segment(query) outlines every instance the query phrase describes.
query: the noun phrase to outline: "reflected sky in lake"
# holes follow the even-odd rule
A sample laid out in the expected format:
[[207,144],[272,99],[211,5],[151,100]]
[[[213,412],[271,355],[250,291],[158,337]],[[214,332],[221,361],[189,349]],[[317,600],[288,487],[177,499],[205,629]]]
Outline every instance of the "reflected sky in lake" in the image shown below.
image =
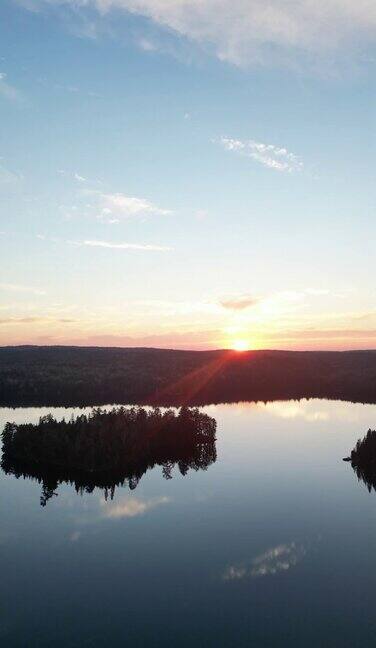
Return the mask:
[[[13,647],[78,646],[250,646],[265,647],[300,646],[332,646],[365,647],[374,645],[374,613],[373,594],[376,584],[376,496],[358,482],[350,465],[341,462],[368,428],[376,427],[376,406],[314,400],[310,401],[210,406],[204,410],[217,420],[217,460],[205,470],[190,471],[184,477],[174,468],[171,479],[165,480],[160,466],[146,472],[135,491],[119,487],[112,500],[105,501],[101,490],[77,495],[73,487],[63,483],[45,508],[40,506],[40,483],[1,474],[0,531],[1,590],[0,637],[4,645]],[[51,412],[57,417],[70,416],[72,409],[0,409],[1,427],[7,420],[36,422],[41,414]]]

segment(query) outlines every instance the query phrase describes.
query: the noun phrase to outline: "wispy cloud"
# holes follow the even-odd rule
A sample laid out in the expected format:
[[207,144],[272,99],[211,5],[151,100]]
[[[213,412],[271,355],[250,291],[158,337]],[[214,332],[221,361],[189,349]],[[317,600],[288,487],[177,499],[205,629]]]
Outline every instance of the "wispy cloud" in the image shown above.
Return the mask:
[[271,314],[275,311],[278,316],[292,308],[301,307],[304,302],[311,298],[320,298],[328,296],[330,292],[329,290],[310,288],[298,290],[289,290],[281,291],[267,295],[256,296],[246,293],[238,295],[233,295],[221,298],[218,303],[221,307],[229,310],[240,311],[244,311],[249,308],[258,306],[261,312]]
[[[118,250],[152,251],[163,252],[174,250],[173,248],[168,246],[163,246],[151,244],[143,244],[124,242],[115,242],[89,239],[81,241],[73,240],[62,241],[56,237],[50,237],[43,234],[37,234],[36,238],[41,241],[45,241],[49,243],[55,243],[64,242],[75,247],[80,247],[84,246]],[[12,287],[11,289],[9,284],[2,284],[8,286],[8,289],[18,290],[25,289],[25,287]]]
[[223,308],[231,310],[244,310],[259,303],[260,299],[249,295],[242,295],[240,296],[221,300],[220,304]]
[[[79,183],[86,183],[92,185],[90,186],[96,185],[100,185],[103,183],[97,179],[88,178],[77,172],[74,172],[63,169],[58,169],[57,171],[58,175],[64,178],[68,179],[73,180]],[[89,189],[86,193],[90,193]]]
[[[212,52],[220,59],[241,66],[255,64],[292,65],[297,68],[307,62],[311,65],[324,62],[327,66],[348,56],[361,56],[376,40],[376,4],[370,0],[302,0],[298,2],[283,2],[279,0],[180,0],[72,0],[65,0],[65,5],[70,4],[77,19],[82,19],[82,12],[87,11],[86,36],[93,37],[106,23],[106,13],[119,9],[146,17],[164,30],[186,38]],[[34,0],[34,4],[45,5],[53,3],[60,6],[62,0]],[[98,9],[97,20],[93,22],[92,7]]]
[[158,207],[146,199],[127,195],[123,193],[104,193],[97,191],[90,192],[96,199],[98,210],[97,216],[100,220],[111,223],[118,222],[122,219],[126,219],[134,217],[157,216],[164,216],[173,213],[169,210]]
[[83,183],[87,182],[87,180],[86,178],[82,176],[77,173],[74,173],[74,178],[79,182]]
[[243,141],[225,137],[221,137],[219,142],[225,150],[239,154],[252,159],[267,167],[278,171],[289,172],[298,171],[303,168],[303,163],[295,154],[288,152],[286,148],[282,148],[271,144],[267,144],[251,140]]
[[12,292],[29,293],[35,295],[41,296],[46,295],[46,291],[42,289],[34,287],[16,284],[8,283],[0,283],[0,290],[8,291]]
[[121,242],[123,243],[118,243],[96,240],[86,240],[81,243],[77,243],[78,245],[82,245],[90,247],[97,247],[109,249],[124,250],[149,251],[159,251],[163,252],[173,250],[169,247],[147,244],[140,244]]
[[[128,195],[121,192],[108,193],[100,190],[88,187],[95,185],[102,184],[100,181],[93,181],[77,173],[70,174],[64,170],[58,170],[59,175],[71,178],[82,186],[77,195],[77,204],[69,206],[61,204],[60,208],[66,218],[71,218],[79,216],[78,215],[96,219],[102,222],[110,224],[115,224],[127,219],[152,217],[169,215],[173,213],[171,210],[159,207],[147,199]],[[85,203],[81,204],[84,197]]]

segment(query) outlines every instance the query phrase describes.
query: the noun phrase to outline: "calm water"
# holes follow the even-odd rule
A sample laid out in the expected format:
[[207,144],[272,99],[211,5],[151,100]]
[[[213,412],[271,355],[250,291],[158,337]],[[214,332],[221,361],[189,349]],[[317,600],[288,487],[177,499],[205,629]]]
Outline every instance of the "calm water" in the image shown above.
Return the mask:
[[[183,478],[175,468],[172,480],[163,479],[161,467],[146,473],[135,490],[117,489],[113,501],[105,501],[100,491],[79,496],[71,486],[63,485],[43,509],[40,505],[40,484],[1,474],[0,531],[0,642],[6,647],[156,646],[355,647],[375,646],[376,621],[374,594],[376,590],[376,494],[369,494],[364,485],[358,483],[350,465],[342,462],[360,436],[376,424],[376,406],[314,400],[297,402],[211,406],[205,410],[217,420],[217,461],[205,471],[191,471]],[[0,409],[0,425],[8,420],[33,422],[50,409]],[[51,410],[60,417],[68,410]]]

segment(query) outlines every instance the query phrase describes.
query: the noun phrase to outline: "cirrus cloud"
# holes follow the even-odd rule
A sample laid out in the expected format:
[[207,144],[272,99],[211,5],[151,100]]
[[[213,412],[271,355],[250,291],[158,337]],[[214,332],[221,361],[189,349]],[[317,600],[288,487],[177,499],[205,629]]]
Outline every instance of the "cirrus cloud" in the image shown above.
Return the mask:
[[294,154],[290,152],[285,148],[252,140],[243,141],[225,137],[221,137],[219,141],[225,150],[239,154],[252,159],[269,168],[279,171],[291,172],[301,170],[303,166],[302,161]]
[[354,54],[361,59],[364,52],[375,44],[376,34],[376,4],[372,0],[267,0],[66,0],[33,0],[36,5],[70,5],[75,11],[94,8],[98,10],[98,27],[93,22],[92,12],[88,14],[89,36],[93,36],[105,22],[104,15],[114,10],[121,10],[146,18],[162,29],[173,33],[212,51],[219,59],[239,66],[254,64],[300,65],[305,59],[311,62],[324,61],[328,64]]
[[164,246],[145,244],[125,243],[127,242],[118,243],[96,240],[86,240],[81,243],[74,243],[77,245],[81,245],[91,247],[97,247],[109,249],[125,250],[148,251],[168,251],[172,250],[172,248]]
[[94,208],[98,210],[97,217],[101,220],[110,223],[116,223],[123,219],[135,217],[158,216],[164,216],[173,213],[169,210],[158,207],[146,199],[127,195],[123,193],[103,193],[96,190],[91,192],[96,198],[96,204]]
[[244,310],[259,303],[260,299],[247,295],[242,295],[242,296],[225,299],[220,302],[221,306],[226,309],[233,310]]

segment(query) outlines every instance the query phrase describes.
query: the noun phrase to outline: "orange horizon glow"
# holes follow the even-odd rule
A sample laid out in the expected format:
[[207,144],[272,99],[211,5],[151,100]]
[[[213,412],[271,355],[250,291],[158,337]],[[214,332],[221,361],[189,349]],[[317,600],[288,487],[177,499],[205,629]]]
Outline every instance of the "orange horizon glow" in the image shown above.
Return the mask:
[[27,317],[17,323],[14,318],[9,318],[9,322],[4,320],[0,333],[0,346],[34,345],[39,346],[68,346],[138,348],[138,347],[200,351],[213,350],[231,350],[235,352],[262,350],[317,351],[340,351],[369,350],[376,349],[376,329],[332,329],[308,328],[292,330],[269,330],[266,325],[262,328],[252,326],[252,331],[242,326],[230,326],[212,330],[156,331],[148,335],[144,330],[134,330],[124,333],[120,326],[106,327],[103,323],[90,326],[87,322],[66,321],[63,325],[49,317],[41,323],[39,318]]
[[240,352],[242,352],[250,350],[250,345],[248,341],[244,339],[236,339],[238,340],[234,340],[230,347],[235,351]]

